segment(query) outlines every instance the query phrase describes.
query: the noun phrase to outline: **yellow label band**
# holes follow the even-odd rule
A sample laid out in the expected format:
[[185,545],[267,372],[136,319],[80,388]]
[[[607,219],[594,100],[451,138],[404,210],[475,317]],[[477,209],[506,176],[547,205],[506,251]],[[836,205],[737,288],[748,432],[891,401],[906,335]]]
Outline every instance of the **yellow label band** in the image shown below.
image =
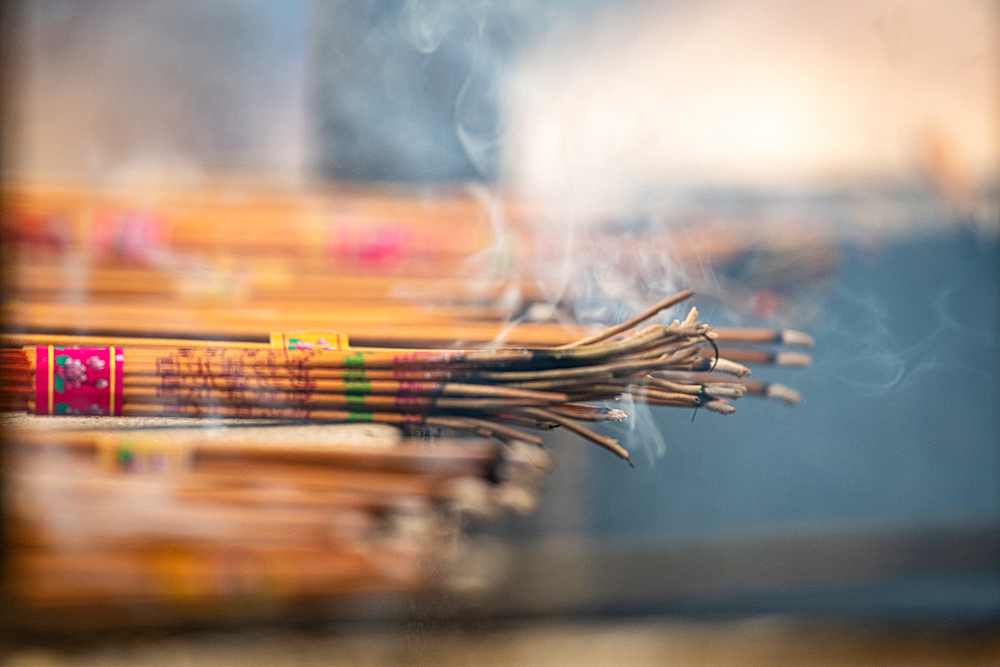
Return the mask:
[[334,350],[349,349],[350,345],[347,335],[341,332],[333,330],[298,330],[294,331],[277,331],[271,332],[270,341],[272,349],[294,350],[307,349],[319,349]]
[[54,346],[48,346],[48,366],[47,371],[48,377],[47,400],[47,414],[51,415],[54,414],[55,372],[55,363]]
[[116,379],[116,349],[112,347],[110,351],[108,364],[109,368],[110,381],[109,404],[109,415],[115,416],[115,409]]

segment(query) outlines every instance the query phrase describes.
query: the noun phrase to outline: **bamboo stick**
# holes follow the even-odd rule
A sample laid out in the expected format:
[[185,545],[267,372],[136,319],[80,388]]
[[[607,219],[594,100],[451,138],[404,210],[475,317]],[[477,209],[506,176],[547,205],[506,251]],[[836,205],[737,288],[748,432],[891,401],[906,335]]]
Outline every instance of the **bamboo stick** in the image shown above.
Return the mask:
[[212,410],[218,407],[230,407],[236,409],[277,408],[306,411],[314,414],[326,410],[350,410],[356,412],[398,412],[404,414],[424,414],[437,410],[458,410],[495,411],[519,406],[546,405],[564,402],[569,396],[563,395],[563,400],[543,400],[536,398],[449,398],[432,396],[359,394],[312,394],[301,392],[241,392],[207,389],[184,391],[165,390],[160,387],[128,387],[123,390],[123,398],[126,402],[126,408],[138,406],[161,409],[168,413],[177,407],[189,406],[198,409]]
[[8,434],[19,447],[39,448],[56,443],[61,447],[84,451],[94,458],[126,451],[144,458],[164,455],[170,460],[203,460],[206,456],[265,460],[276,459],[328,464],[351,468],[427,471],[448,471],[482,466],[497,456],[499,445],[488,440],[439,438],[429,443],[402,438],[398,430],[387,425],[382,428],[365,425],[362,432],[357,425],[258,426],[253,427],[231,426],[220,429],[188,428],[178,427],[154,429],[143,426],[144,422],[137,420],[131,428],[97,428],[102,422],[89,427],[52,431],[50,418],[38,417],[11,426]]
[[733,343],[766,344],[779,344],[809,347],[814,346],[814,339],[806,333],[789,329],[740,328],[720,327],[714,327],[713,331],[718,342]]
[[[763,365],[783,365],[804,367],[811,365],[811,357],[805,353],[790,351],[782,351],[774,352],[763,350],[753,350],[734,348],[721,348],[717,351],[719,356],[736,362]],[[709,357],[715,351],[702,349],[702,356]]]
[[[743,388],[746,394],[768,398],[790,405],[795,405],[802,401],[802,396],[798,391],[779,383],[767,382],[741,378],[734,383]],[[659,371],[655,373],[675,380],[680,379],[687,381],[703,383],[706,388],[720,382],[719,378],[710,374],[686,373],[671,371]],[[720,381],[729,385],[730,380]]]
[[638,315],[620,324],[608,328],[591,336],[587,336],[561,347],[570,348],[583,346],[602,341],[628,330],[653,317],[660,312],[694,296],[694,292],[683,290],[677,294],[662,301],[649,308]]
[[[524,389],[502,385],[472,384],[465,383],[386,380],[322,379],[287,377],[252,376],[178,375],[174,376],[154,375],[140,375],[126,372],[129,388],[157,389],[163,396],[178,395],[189,391],[192,396],[199,396],[199,392],[227,392],[231,394],[260,393],[278,394],[291,401],[327,394],[345,395],[433,396],[516,398],[546,403],[566,402],[566,396],[562,393]],[[204,394],[206,398],[214,394]]]
[[572,420],[558,413],[540,408],[521,408],[518,412],[544,420],[554,422],[601,446],[626,461],[630,466],[634,467],[630,459],[629,453],[613,439],[593,432]]
[[9,326],[24,330],[49,332],[82,331],[97,335],[107,332],[129,335],[172,337],[195,336],[202,338],[255,340],[262,331],[308,329],[348,329],[355,345],[417,345],[440,346],[462,341],[478,344],[489,344],[502,338],[508,344],[538,346],[558,345],[566,340],[568,330],[561,324],[541,323],[508,327],[504,322],[463,320],[423,321],[419,313],[413,313],[405,319],[357,320],[353,321],[331,320],[330,310],[315,306],[260,309],[250,304],[244,307],[227,303],[224,309],[216,305],[188,304],[155,306],[88,303],[49,304],[12,301],[3,305],[0,313]]

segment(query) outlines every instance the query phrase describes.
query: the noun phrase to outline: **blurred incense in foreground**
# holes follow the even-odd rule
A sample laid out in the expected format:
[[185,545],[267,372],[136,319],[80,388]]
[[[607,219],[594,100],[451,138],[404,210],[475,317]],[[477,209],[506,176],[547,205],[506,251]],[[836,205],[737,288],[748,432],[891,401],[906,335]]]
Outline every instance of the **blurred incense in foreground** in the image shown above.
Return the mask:
[[460,556],[462,526],[470,520],[496,518],[506,511],[532,512],[549,463],[547,453],[522,443],[504,445],[484,438],[404,438],[389,425],[276,425],[217,423],[211,429],[183,427],[182,420],[50,418],[8,415],[5,422],[15,466],[8,480],[12,491],[7,530],[7,586],[16,601],[32,610],[23,620],[30,627],[111,625],[283,614],[309,608],[312,601],[362,594],[412,595],[447,585],[449,570]]

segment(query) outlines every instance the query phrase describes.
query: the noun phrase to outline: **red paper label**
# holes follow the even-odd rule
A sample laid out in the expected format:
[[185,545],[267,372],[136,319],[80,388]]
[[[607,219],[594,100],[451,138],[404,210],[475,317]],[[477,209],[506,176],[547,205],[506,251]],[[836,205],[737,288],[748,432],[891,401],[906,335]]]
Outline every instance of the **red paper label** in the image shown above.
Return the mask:
[[41,415],[90,415],[117,416],[122,414],[122,370],[124,358],[121,348],[101,348],[48,346],[36,347],[35,413]]

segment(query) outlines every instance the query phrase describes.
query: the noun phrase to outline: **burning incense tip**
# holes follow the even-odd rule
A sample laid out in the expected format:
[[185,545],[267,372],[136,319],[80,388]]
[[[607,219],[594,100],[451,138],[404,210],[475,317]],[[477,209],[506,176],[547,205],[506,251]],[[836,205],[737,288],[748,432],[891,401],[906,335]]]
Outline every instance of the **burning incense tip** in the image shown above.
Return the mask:
[[732,414],[737,410],[724,399],[718,399],[716,400],[708,401],[703,403],[703,407],[714,412],[725,415]]
[[714,398],[727,398],[736,399],[741,398],[744,394],[744,388],[742,385],[729,383],[714,383],[703,386],[705,394]]
[[795,405],[801,402],[802,398],[801,393],[787,386],[776,383],[773,383],[766,386],[765,395],[770,398],[783,402],[788,405]]
[[781,332],[781,343],[788,345],[792,345],[806,347],[812,347],[814,344],[814,338],[806,333],[787,329]]
[[607,420],[612,421],[619,422],[627,420],[627,414],[624,410],[618,409],[610,409],[607,413]]
[[784,365],[805,367],[811,365],[812,359],[809,355],[798,352],[789,352],[785,351],[776,353],[775,358],[775,363],[778,365]]
[[743,365],[720,357],[719,359],[715,360],[712,369],[714,371],[738,377],[745,377],[751,373],[750,369]]

